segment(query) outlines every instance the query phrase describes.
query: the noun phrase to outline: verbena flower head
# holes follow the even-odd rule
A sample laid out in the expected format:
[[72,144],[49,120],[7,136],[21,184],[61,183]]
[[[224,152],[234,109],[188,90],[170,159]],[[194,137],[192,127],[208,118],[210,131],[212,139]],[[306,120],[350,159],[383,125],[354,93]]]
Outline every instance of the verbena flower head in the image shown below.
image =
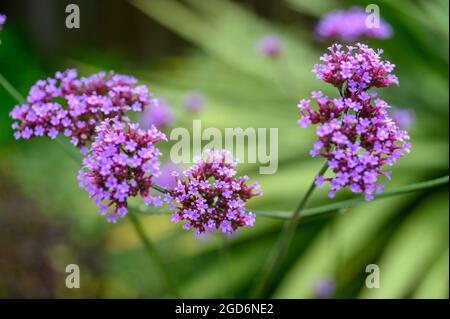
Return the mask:
[[346,46],[346,48],[339,44],[334,44],[328,48],[330,54],[324,54],[320,59],[323,63],[314,65],[313,71],[319,79],[331,84],[343,91],[344,94],[356,98],[361,91],[366,91],[373,87],[386,87],[392,84],[399,84],[397,76],[390,73],[395,69],[395,65],[386,60],[382,60],[381,56],[384,51],[380,49],[376,51],[370,48],[365,44],[358,43],[354,46]]
[[26,104],[17,105],[10,114],[13,119],[18,121],[13,124],[16,138],[29,139],[36,136],[46,136],[54,138],[61,133],[70,138],[71,143],[82,150],[86,150],[86,145],[92,141],[96,125],[106,118],[119,118],[124,119],[127,111],[141,112],[151,103],[151,97],[146,86],[142,85],[136,86],[137,80],[131,76],[102,72],[86,77],[78,78],[77,70],[68,70],[64,72],[57,72],[54,78],[38,81],[30,90]]
[[282,44],[281,40],[278,36],[274,35],[267,35],[263,37],[258,41],[257,48],[258,52],[263,56],[271,58],[276,58],[281,54],[282,48]]
[[[329,197],[333,197],[339,189],[347,187],[354,193],[364,193],[367,200],[371,200],[375,194],[382,191],[383,185],[377,183],[379,174],[390,178],[390,173],[383,171],[383,167],[392,165],[406,152],[410,152],[409,137],[406,131],[401,130],[389,116],[388,110],[390,106],[384,101],[378,98],[375,92],[368,92],[365,85],[362,89],[356,87],[355,93],[350,90],[345,92],[343,97],[332,99],[326,96],[320,91],[314,91],[311,99],[301,100],[298,105],[301,115],[299,125],[304,128],[312,124],[318,125],[316,132],[318,137],[310,154],[314,157],[318,156],[326,159],[329,167],[336,174],[331,178],[318,177],[315,181],[320,187],[325,181],[330,183]],[[316,100],[317,108],[311,108],[311,100]],[[366,59],[360,59],[362,64],[366,64]],[[372,69],[368,68],[369,74]]]
[[248,177],[235,177],[236,173],[235,168],[237,162],[229,156],[227,151],[206,151],[203,158],[197,158],[193,166],[184,172],[182,177],[177,177],[177,185],[171,192],[172,207],[175,211],[172,216],[172,222],[184,221],[184,230],[194,229],[197,235],[217,230],[229,234],[244,226],[252,227],[255,220],[255,214],[246,212],[245,207],[246,201],[255,196],[259,196],[262,194],[257,183],[253,183],[251,186],[247,185]]
[[4,15],[0,13],[0,31],[2,31],[2,30],[7,18],[6,15]]
[[108,221],[116,222],[118,218],[127,215],[127,198],[141,195],[146,205],[151,203],[156,206],[162,205],[161,198],[150,195],[150,192],[154,177],[159,175],[160,170],[158,157],[162,153],[153,145],[159,141],[166,139],[165,135],[154,127],[147,130],[140,129],[138,124],[126,123],[115,118],[106,120],[96,127],[97,134],[90,151],[83,161],[83,166],[80,170],[78,177],[81,189],[85,189],[94,200],[101,213],[107,216]]
[[372,38],[383,39],[390,38],[393,33],[391,26],[387,22],[380,18],[378,26],[371,26],[370,17],[363,8],[357,7],[353,7],[346,10],[335,10],[323,16],[320,20],[316,28],[316,33],[320,39],[337,39],[343,41],[355,41],[364,38]]
[[186,94],[183,100],[183,103],[187,110],[191,112],[196,113],[200,111],[203,107],[205,102],[205,97],[199,92],[193,91]]
[[159,128],[170,125],[173,121],[174,117],[174,114],[170,105],[166,103],[163,99],[154,99],[152,103],[151,107],[146,108],[141,117],[140,122],[142,128],[150,128],[152,125]]

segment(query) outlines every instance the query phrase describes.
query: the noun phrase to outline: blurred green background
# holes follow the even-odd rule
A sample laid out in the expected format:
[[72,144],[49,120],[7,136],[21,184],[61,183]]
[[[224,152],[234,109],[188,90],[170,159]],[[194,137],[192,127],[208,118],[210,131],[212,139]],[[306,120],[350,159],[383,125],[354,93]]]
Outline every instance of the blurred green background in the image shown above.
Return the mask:
[[[0,11],[9,17],[0,38],[0,71],[24,96],[36,80],[53,75],[56,70],[76,67],[84,76],[99,70],[113,70],[135,76],[155,93],[172,105],[176,116],[173,126],[192,127],[192,119],[201,119],[203,127],[279,128],[279,169],[275,175],[259,175],[257,164],[242,164],[237,169],[260,183],[265,195],[249,202],[250,208],[280,211],[293,211],[321,164],[320,159],[311,159],[308,154],[314,139],[314,129],[303,130],[296,124],[298,117],[297,102],[319,88],[334,97],[334,90],[317,79],[310,71],[330,43],[317,41],[313,33],[319,17],[333,9],[373,3],[379,5],[381,16],[394,28],[394,36],[388,40],[367,41],[372,47],[385,49],[384,57],[395,64],[401,85],[377,91],[383,98],[396,107],[414,109],[416,117],[410,131],[413,151],[393,167],[393,181],[386,181],[386,190],[447,175],[449,165],[448,32],[448,0],[348,1],[271,0],[261,1],[190,0],[186,1],[160,0],[109,1],[1,0]],[[154,298],[168,295],[157,269],[145,253],[127,218],[114,225],[102,218],[86,193],[78,188],[76,177],[79,166],[56,144],[44,138],[27,141],[13,139],[8,114],[16,102],[0,87],[0,297],[39,298],[67,297],[120,298]],[[326,217],[302,223],[270,290],[271,297],[296,298],[316,298],[319,285],[335,286],[329,298],[448,298],[448,229],[448,187],[441,187],[359,205]],[[258,217],[254,229],[244,229],[232,238],[213,236],[201,239],[171,223],[168,215],[144,216],[139,217],[174,274],[182,297],[248,297],[270,249],[275,243],[282,225],[280,220]],[[282,56],[276,60],[265,58],[254,52],[259,38],[273,33],[282,39]],[[187,114],[182,105],[183,96],[194,89],[207,97],[204,109],[197,115]],[[77,3],[81,11],[81,29],[65,29],[65,5]],[[72,262],[81,266],[81,289],[67,289],[65,267]],[[381,272],[381,289],[366,289],[367,264],[378,264]],[[309,205],[316,206],[330,203],[325,189],[318,189]],[[343,191],[334,201],[353,196]]]

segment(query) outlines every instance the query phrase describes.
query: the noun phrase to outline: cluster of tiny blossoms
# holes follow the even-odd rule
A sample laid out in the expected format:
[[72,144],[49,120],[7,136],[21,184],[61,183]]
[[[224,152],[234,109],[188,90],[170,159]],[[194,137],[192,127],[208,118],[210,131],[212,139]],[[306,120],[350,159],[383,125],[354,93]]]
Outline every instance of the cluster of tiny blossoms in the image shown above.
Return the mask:
[[381,60],[382,50],[375,51],[364,44],[359,43],[354,46],[347,46],[345,51],[342,45],[336,43],[329,48],[330,54],[324,54],[320,59],[323,63],[314,65],[313,71],[317,77],[325,82],[333,85],[341,90],[346,89],[344,93],[354,99],[358,97],[359,93],[366,91],[372,87],[378,87],[376,88],[386,87],[392,84],[399,84],[397,76],[390,74],[396,66],[388,61]]
[[252,197],[261,195],[258,184],[247,185],[248,177],[235,177],[236,172],[234,169],[237,163],[226,151],[206,151],[203,158],[199,157],[191,168],[183,173],[183,178],[177,177],[177,186],[171,191],[169,200],[174,201],[171,208],[175,211],[172,216],[172,222],[185,221],[183,228],[187,230],[194,229],[197,235],[218,230],[224,233],[232,233],[238,228],[244,226],[252,227],[255,220],[255,214],[245,212],[245,202]]
[[125,112],[130,111],[140,112],[153,102],[145,84],[136,86],[137,80],[129,76],[103,72],[86,77],[79,78],[76,70],[71,69],[64,72],[57,72],[54,78],[38,81],[30,90],[26,104],[17,105],[10,114],[12,118],[17,121],[13,124],[16,138],[29,139],[36,136],[47,136],[51,138],[56,138],[58,134],[63,134],[70,138],[71,143],[83,151],[87,151],[86,145],[93,140],[96,125],[105,119],[112,118],[125,119]]
[[370,17],[363,8],[357,7],[353,7],[346,10],[339,10],[333,11],[323,16],[317,25],[316,32],[320,39],[338,39],[344,41],[355,41],[364,38],[372,38],[383,39],[390,38],[393,32],[391,26],[383,20],[379,18],[379,25],[373,25],[374,21],[370,21]]
[[[96,127],[97,135],[92,144],[90,152],[84,160],[78,176],[81,188],[85,189],[94,200],[101,213],[107,216],[108,221],[116,222],[118,217],[123,217],[127,212],[127,198],[139,195],[144,199],[145,204],[153,203],[156,207],[162,204],[159,197],[152,196],[150,192],[154,177],[159,175],[160,170],[158,157],[162,153],[153,145],[159,141],[166,139],[165,135],[153,127],[148,130],[141,130],[138,124],[125,123],[115,119],[107,119]],[[114,206],[113,211],[109,210],[110,206]]]
[[310,153],[313,157],[318,156],[326,159],[335,176],[328,178],[320,177],[316,178],[316,184],[320,186],[325,182],[330,182],[330,189],[329,196],[333,198],[337,190],[348,186],[353,193],[364,193],[367,200],[373,199],[374,194],[382,191],[383,185],[377,183],[379,174],[390,178],[390,173],[382,170],[384,165],[391,165],[411,149],[407,142],[409,138],[407,133],[399,128],[389,116],[388,110],[390,106],[384,101],[376,97],[376,92],[367,92],[370,87],[384,87],[393,83],[398,84],[397,78],[389,74],[395,66],[386,61],[382,61],[380,56],[381,52],[377,53],[364,45],[358,43],[356,53],[353,47],[349,47],[347,52],[341,51],[341,46],[333,45],[330,49],[331,55],[325,54],[321,59],[326,65],[315,66],[315,70],[319,78],[339,88],[342,97],[331,99],[319,91],[314,91],[311,96],[317,103],[319,109],[313,110],[310,106],[312,100],[306,99],[301,100],[298,105],[301,115],[299,125],[305,128],[311,124],[317,124],[317,139]]
[[[80,187],[85,190],[94,201],[102,215],[106,215],[108,221],[114,222],[128,214],[128,198],[140,196],[146,205],[162,206],[161,197],[152,192],[152,188],[160,189],[154,182],[161,176],[159,157],[161,153],[154,145],[167,137],[155,127],[167,124],[171,121],[172,115],[170,108],[161,101],[151,98],[146,86],[142,85],[136,86],[137,81],[134,77],[103,72],[86,77],[78,78],[77,70],[68,70],[64,72],[57,72],[54,78],[38,81],[30,90],[26,103],[15,106],[10,115],[15,121],[13,125],[15,138],[29,139],[36,136],[48,136],[53,139],[62,134],[71,138],[71,143],[80,149],[86,155],[78,175]],[[246,186],[247,177],[234,178],[236,161],[226,162],[226,152],[210,152],[207,160],[198,162],[189,170],[185,172],[186,179],[182,180],[177,177],[169,178],[166,173],[159,181],[166,187],[174,188],[166,196],[167,201],[172,201],[171,207],[178,210],[173,216],[174,221],[185,220],[184,229],[194,228],[197,234],[218,229],[225,233],[231,233],[239,227],[254,225],[255,214],[245,212],[244,203],[252,197],[260,195],[257,184]],[[124,114],[128,111],[142,112],[154,108],[141,118],[144,128],[130,121]],[[192,109],[197,110],[204,101],[200,96],[194,96]]]

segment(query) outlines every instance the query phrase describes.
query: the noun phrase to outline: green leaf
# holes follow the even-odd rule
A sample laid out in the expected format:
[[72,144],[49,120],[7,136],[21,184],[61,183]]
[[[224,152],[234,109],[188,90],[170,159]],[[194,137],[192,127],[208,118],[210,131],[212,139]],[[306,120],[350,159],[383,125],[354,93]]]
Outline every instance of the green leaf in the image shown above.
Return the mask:
[[366,298],[403,298],[408,297],[414,286],[423,276],[430,266],[430,264],[442,251],[445,247],[448,248],[448,192],[442,193],[430,197],[423,204],[416,207],[406,220],[400,227],[391,240],[389,245],[376,263],[379,267],[381,281],[380,288],[373,288],[371,289],[364,287],[359,297]]
[[449,294],[448,278],[449,274],[449,253],[448,248],[431,268],[417,288],[413,295],[413,298],[423,299],[427,299],[448,298]]

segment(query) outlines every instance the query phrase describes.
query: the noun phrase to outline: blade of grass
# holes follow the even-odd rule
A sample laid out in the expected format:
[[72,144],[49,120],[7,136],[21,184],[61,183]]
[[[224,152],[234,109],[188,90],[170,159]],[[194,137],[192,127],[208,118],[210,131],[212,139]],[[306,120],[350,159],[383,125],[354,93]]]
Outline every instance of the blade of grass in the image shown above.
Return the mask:
[[425,201],[415,207],[399,227],[390,240],[389,243],[374,263],[379,267],[381,273],[380,278],[380,287],[376,289],[363,285],[358,297],[366,299],[391,298],[395,299],[408,297],[418,284],[425,276],[435,261],[448,246],[448,193],[442,190],[427,197]]
[[318,176],[323,176],[328,168],[328,163],[325,162],[315,177],[306,193],[300,202],[298,206],[291,215],[291,218],[286,222],[282,232],[280,235],[279,240],[262,271],[260,279],[256,284],[255,293],[256,297],[264,297],[271,282],[274,276],[278,271],[281,266],[293,237],[296,229],[301,218],[301,212],[303,211],[307,204],[316,187],[315,178]]

